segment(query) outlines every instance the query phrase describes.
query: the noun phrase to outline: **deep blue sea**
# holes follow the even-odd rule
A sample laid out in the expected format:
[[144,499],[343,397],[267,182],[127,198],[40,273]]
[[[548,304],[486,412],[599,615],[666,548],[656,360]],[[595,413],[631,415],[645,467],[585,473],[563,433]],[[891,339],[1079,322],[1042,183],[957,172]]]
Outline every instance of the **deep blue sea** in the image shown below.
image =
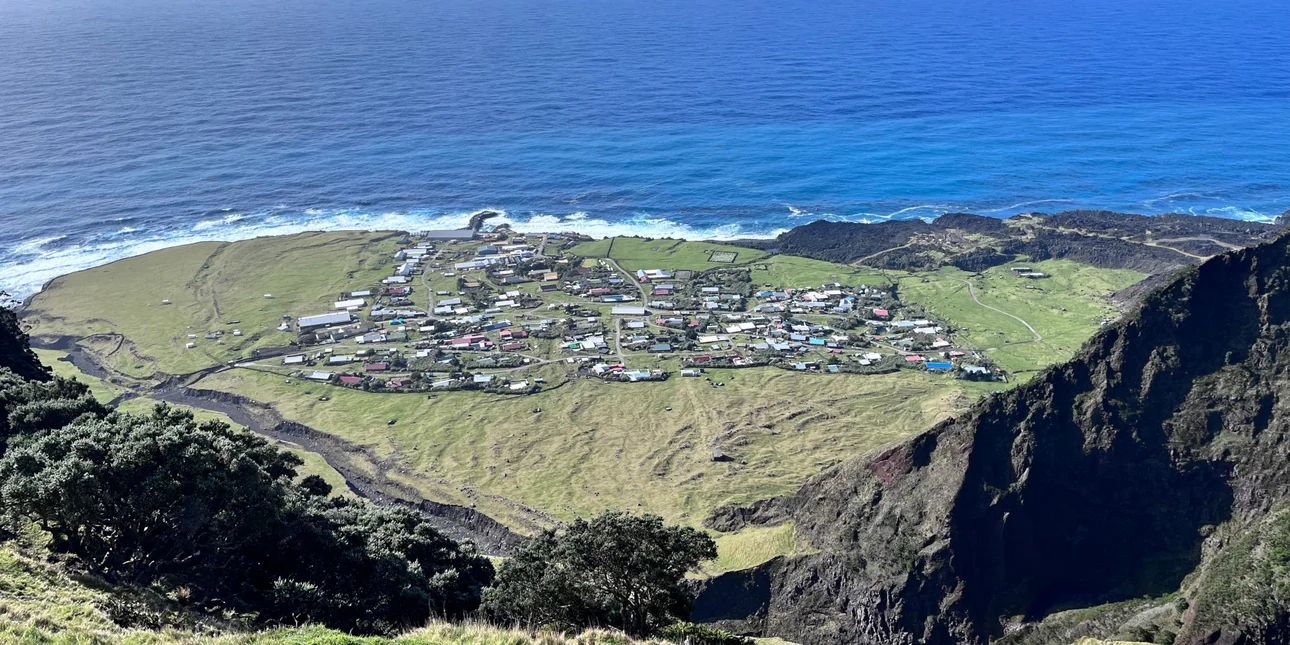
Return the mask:
[[329,228],[420,228],[461,225],[478,208],[502,209],[518,228],[721,238],[766,236],[818,217],[853,221],[932,216],[954,209],[996,215],[1090,207],[1147,213],[1188,212],[1264,220],[1290,209],[1290,5],[1276,0],[0,0],[0,287],[24,296],[58,273],[177,243]]

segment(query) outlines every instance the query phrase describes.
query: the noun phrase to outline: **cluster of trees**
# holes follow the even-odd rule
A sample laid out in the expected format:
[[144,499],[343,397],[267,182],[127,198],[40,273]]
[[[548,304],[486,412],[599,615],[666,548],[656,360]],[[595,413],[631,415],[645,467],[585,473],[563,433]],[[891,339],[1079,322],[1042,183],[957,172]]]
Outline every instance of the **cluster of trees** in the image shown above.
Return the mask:
[[357,632],[384,633],[424,623],[431,615],[451,618],[471,614],[504,622],[572,629],[603,625],[639,635],[676,633],[693,642],[730,643],[728,635],[678,624],[689,615],[691,600],[683,576],[717,554],[713,540],[699,530],[665,525],[659,517],[611,513],[537,536],[496,572],[488,559],[437,532],[417,511],[331,496],[331,487],[317,476],[298,478],[299,458],[250,433],[216,421],[197,423],[191,413],[160,405],[149,415],[132,415],[105,408],[79,382],[51,376],[32,353],[11,312],[0,307],[0,541],[33,524],[47,535],[52,550],[73,555],[87,570],[113,583],[155,588],[186,599],[189,605],[252,616],[264,623],[320,623]]
[[0,462],[0,501],[6,526],[15,527],[31,521],[49,535],[51,549],[74,555],[90,571],[113,583],[181,590],[194,606],[224,608],[276,623],[317,622],[362,632],[385,632],[424,622],[430,615],[459,616],[474,610],[494,573],[491,563],[468,544],[458,544],[440,534],[417,512],[330,496],[330,486],[315,476],[296,482],[299,459],[258,437],[220,422],[196,423],[191,414],[161,405],[148,417],[103,409],[80,383],[59,378],[32,382],[0,369],[0,409],[6,418]]

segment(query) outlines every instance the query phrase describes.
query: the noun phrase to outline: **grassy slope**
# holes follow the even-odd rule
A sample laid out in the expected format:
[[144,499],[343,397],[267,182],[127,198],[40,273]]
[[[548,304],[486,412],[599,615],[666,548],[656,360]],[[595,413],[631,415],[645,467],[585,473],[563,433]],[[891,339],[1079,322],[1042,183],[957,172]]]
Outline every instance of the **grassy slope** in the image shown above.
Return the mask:
[[[1113,293],[1146,277],[1133,271],[1099,269],[1063,260],[1051,260],[1031,265],[1053,277],[1037,280],[1014,278],[1006,267],[995,267],[977,275],[952,268],[946,268],[931,274],[905,274],[898,279],[902,299],[923,304],[931,311],[968,330],[956,338],[986,352],[997,362],[1013,372],[1029,372],[1069,359],[1084,341],[1098,329],[1104,317],[1113,317],[1117,313],[1107,298]],[[1019,317],[1035,328],[1044,338],[1039,342],[1033,342],[1034,337],[1020,322],[974,303],[963,280],[971,280],[981,302]]]
[[[246,355],[250,349],[284,343],[289,337],[275,329],[284,314],[298,316],[330,312],[339,292],[372,287],[387,275],[396,246],[390,233],[336,232],[262,238],[232,244],[209,242],[166,249],[58,278],[32,300],[24,321],[33,324],[32,335],[59,335],[122,334],[134,343],[138,358],[114,363],[118,370],[137,376],[147,376],[156,371],[172,374],[187,373]],[[208,331],[242,329],[244,338],[224,337],[224,345],[198,338],[198,349],[186,350],[187,334],[205,335]],[[275,300],[265,300],[263,294],[274,294]],[[162,306],[163,298],[173,302]]]
[[[614,384],[579,379],[563,387],[527,397],[503,397],[471,392],[445,393],[433,399],[417,395],[385,395],[329,387],[330,401],[317,400],[323,386],[285,382],[280,377],[247,370],[226,371],[206,378],[198,385],[273,401],[285,416],[370,447],[382,458],[394,456],[412,475],[390,474],[419,488],[429,499],[473,504],[515,525],[517,518],[507,502],[519,502],[565,520],[611,507],[653,512],[675,521],[696,522],[721,503],[750,501],[794,491],[806,478],[843,459],[872,450],[920,430],[962,408],[986,387],[910,372],[879,376],[799,375],[768,367],[719,374],[728,385],[714,389],[703,380],[675,378],[658,383]],[[712,446],[719,443],[737,461],[717,464],[710,460]]]
[[802,553],[804,549],[797,542],[794,524],[790,522],[778,526],[750,528],[738,533],[715,536],[719,554],[717,559],[703,566],[704,572],[711,575],[750,568],[761,564],[779,556]]
[[217,626],[208,626],[197,632],[170,628],[154,630],[127,629],[115,625],[104,608],[121,596],[118,591],[94,581],[75,578],[10,546],[0,544],[0,642],[15,645],[383,645],[585,645],[599,644],[630,645],[653,641],[634,641],[609,632],[594,631],[571,637],[467,624],[436,623],[394,638],[359,638],[321,627],[306,627],[243,633],[219,630]]
[[[42,363],[50,367],[56,375],[76,380],[86,384],[96,399],[105,404],[127,391],[122,388],[82,373],[74,365],[62,359],[66,357],[66,352],[51,350],[35,350]],[[309,475],[319,475],[333,487],[334,492],[348,496],[352,495],[345,483],[344,478],[324,460],[321,456],[293,446],[284,446],[301,458],[305,463],[297,469],[302,478]],[[152,398],[140,397],[126,400],[117,405],[118,410],[138,414],[149,414],[158,402]],[[175,406],[191,411],[198,422],[217,420],[236,426],[226,415],[205,410],[183,406]]]
[[[277,629],[254,632],[238,632],[210,624],[195,631],[166,628],[152,630],[123,628],[113,623],[105,609],[115,600],[125,597],[139,599],[138,595],[125,594],[93,580],[74,577],[7,544],[0,544],[0,642],[13,645],[664,645],[665,641],[635,640],[614,632],[595,630],[569,636],[547,632],[502,628],[479,624],[437,622],[392,638],[351,636],[338,631],[315,626]],[[759,645],[792,645],[778,639],[759,639]]]

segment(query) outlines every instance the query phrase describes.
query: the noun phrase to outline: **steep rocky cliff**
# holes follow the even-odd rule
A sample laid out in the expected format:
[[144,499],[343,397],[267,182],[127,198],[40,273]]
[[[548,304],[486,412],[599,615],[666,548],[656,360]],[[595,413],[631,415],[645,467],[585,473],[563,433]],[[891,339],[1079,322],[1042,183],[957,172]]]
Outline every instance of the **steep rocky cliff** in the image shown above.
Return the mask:
[[[1280,504],[1290,491],[1290,255],[1287,236],[1261,246],[1224,254],[1186,271],[1144,299],[1138,311],[1093,337],[1074,360],[1043,373],[1021,388],[989,397],[967,413],[873,458],[851,461],[813,479],[793,497],[716,515],[709,523],[721,528],[791,519],[819,554],[793,560],[781,560],[713,587],[746,585],[755,620],[766,633],[802,643],[979,643],[995,640],[1041,643],[1045,616],[1139,597],[1162,598],[1132,627],[1163,643],[1273,643],[1286,634],[1290,617],[1290,516]],[[742,618],[717,606],[710,592],[695,612],[702,619]],[[1103,626],[1109,635],[1128,629],[1128,622]]]

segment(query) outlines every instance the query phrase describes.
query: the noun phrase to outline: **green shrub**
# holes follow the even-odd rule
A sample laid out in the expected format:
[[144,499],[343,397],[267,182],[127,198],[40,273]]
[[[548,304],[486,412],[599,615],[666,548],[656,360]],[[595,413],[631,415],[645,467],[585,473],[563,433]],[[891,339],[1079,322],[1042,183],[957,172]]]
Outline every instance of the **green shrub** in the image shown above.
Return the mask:
[[705,625],[701,625],[687,622],[679,622],[662,629],[659,635],[666,640],[687,645],[753,645],[754,641],[749,638],[733,634],[724,630]]

